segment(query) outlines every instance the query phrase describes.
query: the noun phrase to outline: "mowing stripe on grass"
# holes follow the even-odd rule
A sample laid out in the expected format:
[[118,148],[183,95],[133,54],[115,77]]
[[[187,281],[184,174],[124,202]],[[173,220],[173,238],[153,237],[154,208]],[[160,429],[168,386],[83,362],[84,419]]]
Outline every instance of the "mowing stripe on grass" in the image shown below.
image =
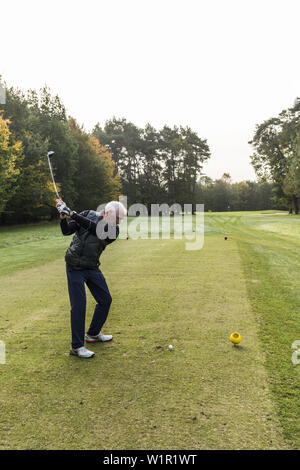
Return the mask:
[[[260,234],[261,241],[257,240],[259,232],[256,230],[254,243],[249,237],[240,237],[239,245],[247,280],[248,292],[252,308],[257,320],[261,349],[265,351],[268,378],[274,399],[275,407],[284,431],[284,436],[289,443],[289,447],[299,449],[300,445],[300,404],[299,400],[300,382],[300,366],[293,364],[291,347],[294,342],[300,339],[300,323],[299,319],[300,303],[299,283],[300,257],[299,244],[296,239],[299,235],[299,221],[293,237],[292,230],[284,235],[278,235],[272,226],[272,233]],[[286,223],[285,232],[294,227]]]

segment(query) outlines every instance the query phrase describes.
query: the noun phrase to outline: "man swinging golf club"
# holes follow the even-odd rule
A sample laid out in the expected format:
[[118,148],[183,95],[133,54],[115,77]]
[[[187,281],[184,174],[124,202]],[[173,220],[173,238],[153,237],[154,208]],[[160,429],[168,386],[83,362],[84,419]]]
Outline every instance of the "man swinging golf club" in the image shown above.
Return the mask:
[[[71,311],[71,324],[72,340],[70,354],[83,358],[93,358],[94,353],[84,347],[84,339],[89,343],[111,341],[113,336],[102,334],[101,330],[107,318],[112,300],[105,278],[99,268],[100,263],[99,258],[107,245],[115,241],[119,234],[119,224],[126,214],[126,208],[118,201],[111,201],[105,207],[104,211],[98,212],[88,210],[78,214],[67,207],[61,199],[56,199],[56,206],[60,214],[62,232],[64,236],[75,234],[65,256]],[[86,295],[84,283],[86,284],[97,303],[90,326],[85,336]],[[69,222],[67,216],[71,218]]]

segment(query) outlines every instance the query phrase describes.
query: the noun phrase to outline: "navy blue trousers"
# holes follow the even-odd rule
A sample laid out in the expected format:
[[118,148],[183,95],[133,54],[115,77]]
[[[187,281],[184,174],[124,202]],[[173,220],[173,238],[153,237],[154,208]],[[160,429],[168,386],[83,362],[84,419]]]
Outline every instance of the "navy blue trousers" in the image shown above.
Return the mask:
[[94,336],[99,333],[107,318],[112,300],[109,290],[102,272],[98,269],[76,270],[72,269],[67,263],[66,267],[68,282],[68,286],[71,308],[71,321],[72,343],[72,348],[76,349],[84,345],[86,306],[86,297],[85,284],[86,284],[97,303],[90,326],[87,333]]

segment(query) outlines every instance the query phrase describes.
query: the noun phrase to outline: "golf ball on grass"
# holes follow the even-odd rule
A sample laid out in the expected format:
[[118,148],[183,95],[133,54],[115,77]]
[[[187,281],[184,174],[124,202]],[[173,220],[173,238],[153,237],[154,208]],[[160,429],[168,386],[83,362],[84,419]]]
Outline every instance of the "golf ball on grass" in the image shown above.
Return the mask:
[[173,346],[171,345],[168,346],[168,347],[171,352],[173,350]]
[[235,333],[232,333],[230,337],[230,341],[236,346],[237,345],[241,342],[242,338],[240,334],[237,332],[233,332]]

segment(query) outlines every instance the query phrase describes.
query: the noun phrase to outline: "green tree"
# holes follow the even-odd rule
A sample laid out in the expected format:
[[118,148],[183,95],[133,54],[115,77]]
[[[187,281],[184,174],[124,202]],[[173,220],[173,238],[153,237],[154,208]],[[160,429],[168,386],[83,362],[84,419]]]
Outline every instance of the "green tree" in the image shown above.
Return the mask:
[[100,144],[106,146],[107,150],[110,152],[115,163],[115,168],[114,172],[120,174],[123,189],[123,193],[127,195],[129,204],[142,200],[138,182],[142,171],[142,166],[139,153],[141,145],[141,130],[131,122],[127,122],[126,119],[118,119],[114,117],[113,119],[106,121],[104,128],[102,129],[98,122],[94,128],[92,134],[99,140]]
[[274,182],[276,186],[277,198],[284,198],[293,203],[295,213],[299,212],[298,198],[300,197],[299,188],[297,182],[297,168],[299,164],[299,145],[300,123],[300,103],[296,102],[293,107],[282,111],[277,118],[272,118],[257,126],[253,140],[249,143],[254,147],[255,151],[251,158],[252,164],[258,176],[266,180],[270,180]]
[[163,187],[163,181],[161,173],[162,169],[162,158],[159,152],[159,133],[149,124],[147,124],[144,129],[140,131],[139,147],[138,152],[140,165],[142,170],[139,175],[138,182],[140,197],[140,201],[146,205],[150,205],[152,203],[158,203],[162,202],[164,192]]
[[169,126],[164,126],[160,133],[159,144],[160,142],[160,152],[162,156],[164,164],[163,174],[168,194],[168,202],[171,203],[177,202],[181,204],[192,204],[194,211],[197,197],[196,185],[202,170],[204,162],[210,157],[209,147],[206,140],[203,140],[194,132],[188,127],[179,127],[174,126],[172,130]]

